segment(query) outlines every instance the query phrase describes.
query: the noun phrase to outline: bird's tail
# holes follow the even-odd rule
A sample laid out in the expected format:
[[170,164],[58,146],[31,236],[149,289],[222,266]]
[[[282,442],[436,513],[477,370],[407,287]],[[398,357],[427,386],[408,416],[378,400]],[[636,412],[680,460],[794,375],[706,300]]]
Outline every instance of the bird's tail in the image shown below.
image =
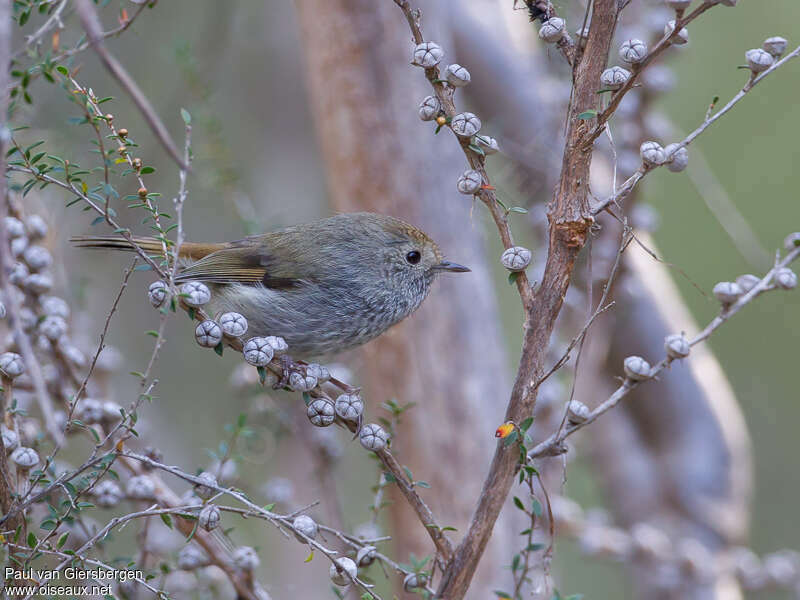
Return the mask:
[[[146,237],[134,237],[127,239],[121,236],[73,236],[69,241],[80,247],[98,249],[108,249],[120,251],[133,251],[137,247],[149,254],[162,254],[163,250],[162,242],[158,238]],[[197,260],[221,248],[221,244],[211,244],[184,242],[179,248],[179,257],[193,260]]]

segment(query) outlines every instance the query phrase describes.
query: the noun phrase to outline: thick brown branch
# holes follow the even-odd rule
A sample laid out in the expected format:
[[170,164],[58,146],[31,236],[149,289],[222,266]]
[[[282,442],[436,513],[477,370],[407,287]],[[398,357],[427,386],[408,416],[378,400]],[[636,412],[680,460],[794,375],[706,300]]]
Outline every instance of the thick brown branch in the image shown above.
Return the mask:
[[[593,220],[588,200],[589,170],[592,156],[591,151],[583,149],[581,141],[588,129],[587,121],[580,119],[581,113],[594,108],[597,102],[596,83],[605,67],[616,23],[617,13],[617,0],[594,0],[592,26],[584,52],[575,66],[575,83],[572,103],[568,117],[568,130],[559,184],[549,211],[550,231],[548,256],[543,279],[529,310],[521,361],[506,415],[507,420],[518,423],[533,413],[536,397],[535,381],[541,377],[546,350],[566,293],[577,257],[586,240]],[[438,590],[438,596],[449,600],[463,598],[513,483],[517,470],[519,455],[518,448],[500,443],[497,447],[480,499],[468,531],[458,548]]]

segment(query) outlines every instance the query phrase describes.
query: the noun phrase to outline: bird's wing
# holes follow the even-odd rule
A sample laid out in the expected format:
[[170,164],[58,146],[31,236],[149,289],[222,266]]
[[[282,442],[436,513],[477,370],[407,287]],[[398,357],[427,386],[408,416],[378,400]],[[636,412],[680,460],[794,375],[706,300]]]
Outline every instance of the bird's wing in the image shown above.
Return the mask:
[[276,289],[296,287],[301,282],[303,269],[298,265],[283,259],[277,260],[262,248],[250,246],[243,247],[230,247],[219,250],[181,269],[176,279],[177,283],[192,280],[222,284],[239,283],[253,285],[262,284],[267,287]]

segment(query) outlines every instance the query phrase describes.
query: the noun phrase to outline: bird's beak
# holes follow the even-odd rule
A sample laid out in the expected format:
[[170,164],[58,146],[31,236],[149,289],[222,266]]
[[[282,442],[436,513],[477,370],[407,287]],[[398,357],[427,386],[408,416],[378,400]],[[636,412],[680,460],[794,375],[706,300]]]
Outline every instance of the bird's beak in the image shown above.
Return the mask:
[[438,264],[434,267],[438,270],[453,272],[468,272],[472,271],[468,267],[455,263],[448,261],[443,261]]

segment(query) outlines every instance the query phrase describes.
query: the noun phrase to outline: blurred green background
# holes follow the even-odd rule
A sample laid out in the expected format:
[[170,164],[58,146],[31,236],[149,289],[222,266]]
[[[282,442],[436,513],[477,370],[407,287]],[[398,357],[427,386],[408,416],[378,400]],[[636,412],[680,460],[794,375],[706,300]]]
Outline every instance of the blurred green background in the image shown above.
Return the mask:
[[[108,44],[147,93],[177,141],[183,136],[179,108],[186,107],[193,115],[195,161],[185,219],[189,240],[233,239],[263,228],[274,228],[328,214],[323,175],[306,102],[300,36],[292,2],[275,2],[172,0],[147,11],[125,36]],[[800,325],[800,294],[775,293],[758,300],[715,336],[710,343],[738,393],[754,444],[756,489],[752,515],[752,547],[760,553],[786,547],[800,548],[800,521],[797,516],[800,482],[795,466],[798,447],[796,425],[800,420],[796,374]],[[798,154],[797,98],[800,91],[800,61],[794,62],[765,82],[695,144],[770,257],[787,233],[800,229],[800,171],[794,170]],[[774,34],[800,44],[800,4],[795,0],[742,0],[737,8],[721,8],[691,27],[691,45],[669,56],[679,80],[675,89],[664,96],[661,107],[682,131],[690,132],[703,118],[710,100],[718,95],[722,104],[739,89],[747,74],[736,66],[744,63],[744,52]],[[226,375],[238,361],[228,354],[222,359],[230,369],[220,369],[220,359],[192,343],[192,329],[180,317],[171,323],[159,377],[157,405],[145,410],[144,429],[151,432],[170,462],[191,470],[208,464],[203,450],[215,447],[224,436],[221,426],[249,407],[249,401],[232,393]],[[661,169],[648,178],[642,199],[657,209],[662,225],[655,235],[664,259],[680,268],[704,290],[746,272],[762,273],[769,264],[749,264],[686,175],[675,175]],[[139,142],[146,162],[160,168],[148,184],[169,199],[177,188],[177,175],[135,110],[90,54],[83,54],[80,79],[101,95],[118,96],[110,109]],[[277,599],[290,596],[298,573],[328,570],[321,560],[304,566],[305,550],[264,525],[235,532],[234,537],[260,548],[264,575]],[[92,314],[104,313],[113,299],[126,260],[122,257],[86,256],[67,249],[65,282]],[[151,350],[151,339],[143,332],[156,326],[158,317],[143,300],[148,275],[138,275],[121,305],[124,320],[113,325],[111,341],[123,351],[128,370],[140,370]],[[572,542],[558,542],[556,565],[566,593],[584,592],[588,598],[630,597],[617,568],[581,558]],[[61,93],[42,83],[34,91],[35,113],[23,116],[47,132],[53,151],[69,154],[77,147],[89,149],[87,133],[65,125],[66,118],[78,114]],[[366,520],[375,469],[345,441],[348,469],[340,469],[342,501],[350,526]],[[280,444],[266,444],[269,451],[243,464],[242,479],[256,483],[281,474],[296,474],[301,458],[282,452]],[[86,216],[74,210],[62,215],[63,198],[53,191],[45,204],[62,238],[91,231]],[[698,292],[684,277],[675,278],[697,321],[707,323],[717,311],[716,303]],[[570,472],[569,489],[585,507],[598,503],[588,469],[578,461]],[[115,383],[122,403],[136,396],[137,382],[122,374]],[[307,480],[296,502],[314,501],[320,494]],[[511,11],[511,2],[485,2],[488,6]],[[100,325],[91,323],[86,338],[95,339]],[[574,8],[574,3],[562,1],[559,7]]]

